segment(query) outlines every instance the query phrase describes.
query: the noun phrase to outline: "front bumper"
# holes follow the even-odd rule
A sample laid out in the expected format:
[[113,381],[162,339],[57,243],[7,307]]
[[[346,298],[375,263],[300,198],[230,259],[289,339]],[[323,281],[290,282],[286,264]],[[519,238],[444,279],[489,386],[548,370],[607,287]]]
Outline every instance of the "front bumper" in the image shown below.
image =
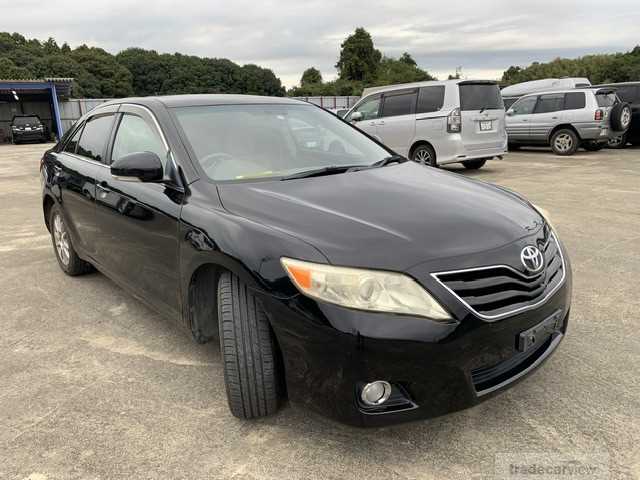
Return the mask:
[[26,132],[22,131],[13,131],[12,134],[14,141],[21,141],[19,142],[28,141],[38,141],[46,139],[44,131],[39,131],[35,130]]
[[[272,324],[282,352],[289,399],[345,423],[357,426],[379,426],[433,417],[470,407],[509,387],[532,372],[554,352],[566,332],[570,305],[571,279],[569,274],[562,287],[541,307],[494,322],[486,322],[470,314],[457,323],[445,325],[423,319],[349,310],[332,305],[318,304],[301,295],[288,302],[265,296],[262,300]],[[387,380],[408,398],[409,402],[396,411],[368,411],[358,402],[359,386],[375,380]],[[527,350],[526,356],[518,351],[517,340],[520,333],[533,327],[554,314],[561,316],[562,324],[537,347]]]

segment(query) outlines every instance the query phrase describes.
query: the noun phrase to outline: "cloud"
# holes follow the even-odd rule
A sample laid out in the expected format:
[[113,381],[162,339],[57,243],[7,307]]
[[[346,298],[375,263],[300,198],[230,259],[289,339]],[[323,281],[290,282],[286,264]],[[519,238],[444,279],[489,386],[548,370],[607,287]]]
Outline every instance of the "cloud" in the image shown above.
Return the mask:
[[239,63],[253,63],[270,68],[289,86],[297,83],[303,70],[311,65],[319,68],[327,80],[335,76],[335,66],[341,42],[358,26],[364,26],[372,35],[376,45],[384,54],[396,56],[408,50],[421,66],[442,78],[461,66],[466,75],[496,78],[512,64],[526,65],[534,61],[547,61],[558,56],[577,56],[589,53],[631,50],[638,41],[637,26],[640,22],[640,4],[635,0],[611,0],[603,7],[601,0],[529,1],[502,0],[486,2],[396,0],[392,3],[380,0],[341,2],[330,0],[269,0],[261,2],[238,0],[231,2],[196,0],[179,2],[164,0],[152,1],[113,0],[95,3],[84,0],[59,0],[53,3],[25,0],[18,3],[0,0],[0,8],[7,23],[0,21],[0,30],[17,31],[27,36],[44,39],[50,36],[75,46],[84,43],[104,48],[114,53],[131,45],[164,52],[172,52],[227,58]]

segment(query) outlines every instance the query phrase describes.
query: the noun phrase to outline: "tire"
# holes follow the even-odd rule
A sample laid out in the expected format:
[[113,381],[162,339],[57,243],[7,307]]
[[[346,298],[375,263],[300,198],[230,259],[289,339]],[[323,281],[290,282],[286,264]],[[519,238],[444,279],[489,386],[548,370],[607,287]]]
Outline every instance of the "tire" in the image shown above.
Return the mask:
[[581,146],[585,149],[585,150],[593,152],[602,150],[607,144],[602,142],[588,141]]
[[632,111],[630,105],[627,103],[621,102],[623,103],[616,103],[612,108],[610,114],[610,119],[611,127],[614,131],[621,132],[626,131],[629,127],[631,122],[632,116]]
[[611,137],[608,142],[607,146],[608,148],[617,149],[621,149],[626,147],[627,143],[627,134],[625,133],[623,134],[615,137]]
[[93,270],[92,265],[80,258],[77,254],[72,244],[70,236],[67,229],[62,211],[58,205],[54,205],[51,209],[49,219],[49,223],[52,242],[57,261],[63,272],[70,276],[75,276],[84,274]]
[[463,161],[462,163],[465,168],[471,170],[475,170],[479,169],[486,164],[486,159],[481,159],[479,160],[473,160]]
[[411,154],[411,160],[421,164],[426,165],[437,168],[438,166],[434,149],[429,145],[425,144],[421,144],[414,148]]
[[275,339],[265,314],[251,290],[235,275],[227,272],[221,275],[218,284],[218,318],[221,353],[223,358],[224,374],[228,403],[231,412],[236,418],[247,419],[266,416],[274,413],[278,410],[279,371],[278,373]]
[[553,151],[556,155],[565,156],[569,156],[574,154],[578,148],[579,144],[579,140],[577,134],[571,129],[564,128],[557,131],[552,135],[550,143]]

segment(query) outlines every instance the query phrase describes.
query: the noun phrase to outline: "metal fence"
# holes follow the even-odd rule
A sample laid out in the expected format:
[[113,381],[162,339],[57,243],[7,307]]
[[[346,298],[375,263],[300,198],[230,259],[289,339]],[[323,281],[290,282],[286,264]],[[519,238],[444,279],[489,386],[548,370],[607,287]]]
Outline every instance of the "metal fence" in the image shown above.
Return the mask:
[[309,96],[307,97],[294,97],[294,98],[318,105],[327,109],[347,109],[352,107],[361,98],[358,96]]
[[110,99],[70,99],[68,100],[60,101],[59,106],[62,126],[64,132],[68,131],[75,121],[90,110],[103,103],[108,101]]

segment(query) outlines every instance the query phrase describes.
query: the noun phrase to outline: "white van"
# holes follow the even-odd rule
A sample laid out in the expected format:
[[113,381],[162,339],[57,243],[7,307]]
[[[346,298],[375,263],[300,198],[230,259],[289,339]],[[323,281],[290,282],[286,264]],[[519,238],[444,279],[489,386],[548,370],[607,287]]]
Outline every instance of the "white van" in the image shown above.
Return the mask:
[[483,166],[487,160],[507,154],[507,137],[505,129],[505,111],[497,82],[482,80],[449,80],[445,81],[430,81],[365,89],[361,100],[344,116],[345,120],[355,124],[358,128],[379,140],[397,153],[424,164],[435,166],[452,163],[462,163],[466,168],[477,169]]
[[505,109],[509,109],[519,98],[527,94],[569,89],[576,88],[587,88],[592,85],[588,78],[578,77],[567,77],[563,78],[550,78],[523,82],[505,87],[500,91],[504,101]]

